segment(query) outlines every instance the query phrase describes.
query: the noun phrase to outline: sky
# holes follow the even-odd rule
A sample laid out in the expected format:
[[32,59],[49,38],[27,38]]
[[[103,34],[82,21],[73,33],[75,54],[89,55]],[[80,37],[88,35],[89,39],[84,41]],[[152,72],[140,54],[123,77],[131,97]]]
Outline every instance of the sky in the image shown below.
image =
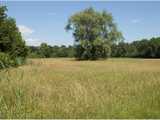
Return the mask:
[[66,32],[64,29],[67,23],[68,18],[75,13],[89,7],[92,7],[99,11],[105,10],[111,13],[118,28],[122,33],[125,39],[124,42],[131,42],[137,40],[143,39],[144,38],[148,38],[160,36],[160,14],[159,16],[160,8],[160,2],[156,1],[153,2],[149,1],[140,1],[142,2],[134,1],[96,1],[41,1],[1,1],[0,4],[6,5],[8,9],[7,14],[12,17],[16,19],[17,26],[21,32],[23,37],[28,45],[32,45],[37,46],[44,42],[48,43],[50,45],[72,45],[74,40],[73,35],[72,37],[72,32]]

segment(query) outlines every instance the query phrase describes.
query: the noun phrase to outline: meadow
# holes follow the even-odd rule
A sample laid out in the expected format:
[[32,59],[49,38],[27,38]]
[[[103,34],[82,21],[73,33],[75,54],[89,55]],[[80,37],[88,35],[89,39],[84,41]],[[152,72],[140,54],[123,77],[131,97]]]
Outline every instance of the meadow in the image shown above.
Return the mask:
[[21,66],[17,68],[11,68],[0,71],[0,118],[160,118],[160,59],[133,59],[123,58],[115,59],[113,58],[105,60],[93,61],[76,61],[73,59],[65,58],[57,59],[29,59],[26,65]]

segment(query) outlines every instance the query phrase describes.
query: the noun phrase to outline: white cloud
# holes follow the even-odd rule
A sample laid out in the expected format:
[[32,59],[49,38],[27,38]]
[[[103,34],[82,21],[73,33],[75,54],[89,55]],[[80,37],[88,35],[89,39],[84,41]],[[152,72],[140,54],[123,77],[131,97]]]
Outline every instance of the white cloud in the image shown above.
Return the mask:
[[42,40],[35,38],[27,38],[29,39],[25,39],[27,45],[38,46],[43,42]]
[[140,23],[142,21],[139,19],[134,19],[130,21],[133,23]]
[[34,31],[34,30],[24,25],[18,25],[19,30],[22,34],[24,36],[32,34]]
[[40,39],[34,38],[31,37],[31,34],[34,33],[34,30],[24,25],[18,25],[19,30],[22,34],[23,39],[25,40],[27,45],[31,45],[36,46],[40,45],[42,42]]

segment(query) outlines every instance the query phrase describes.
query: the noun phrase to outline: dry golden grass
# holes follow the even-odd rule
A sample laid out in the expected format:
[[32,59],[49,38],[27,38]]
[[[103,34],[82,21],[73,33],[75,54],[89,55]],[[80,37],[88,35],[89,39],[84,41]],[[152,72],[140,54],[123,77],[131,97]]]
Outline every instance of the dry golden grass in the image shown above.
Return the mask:
[[0,118],[160,118],[160,60],[156,59],[113,59],[97,61],[76,61],[72,59],[31,59],[27,65],[22,66],[18,68],[13,68],[8,70],[4,70],[0,72]]

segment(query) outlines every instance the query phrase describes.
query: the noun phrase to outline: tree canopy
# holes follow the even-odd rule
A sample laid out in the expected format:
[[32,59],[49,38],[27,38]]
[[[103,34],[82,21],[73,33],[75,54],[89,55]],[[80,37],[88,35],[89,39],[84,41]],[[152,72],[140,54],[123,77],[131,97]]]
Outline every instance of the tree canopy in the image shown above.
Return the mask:
[[[8,54],[11,59],[15,59],[19,57],[24,58],[27,56],[27,48],[25,44],[25,42],[22,38],[21,33],[19,31],[18,27],[16,26],[16,22],[13,18],[9,17],[8,17],[6,13],[7,9],[5,6],[0,6],[0,52],[7,54]],[[3,53],[2,55],[4,55]]]
[[0,6],[0,52],[4,52],[9,54],[10,56],[15,57],[26,57],[27,53],[27,49],[25,45],[25,41],[23,40],[20,32],[19,31],[18,27],[16,26],[16,22],[13,18],[9,17],[8,17],[6,13],[7,9],[5,6]]
[[66,30],[69,31],[69,30],[73,31],[73,35],[75,39],[76,57],[79,59],[92,59],[105,58],[109,56],[110,52],[110,45],[117,42],[122,40],[123,37],[122,36],[121,32],[118,31],[116,25],[113,21],[113,18],[111,14],[105,11],[101,12],[96,11],[92,8],[89,8],[77,13],[76,13],[69,18],[68,23],[66,26]]
[[126,43],[122,42],[117,45],[112,45],[112,57],[130,57],[147,58],[160,58],[160,37],[156,37],[158,38],[144,39],[140,40],[131,42],[132,43]]

